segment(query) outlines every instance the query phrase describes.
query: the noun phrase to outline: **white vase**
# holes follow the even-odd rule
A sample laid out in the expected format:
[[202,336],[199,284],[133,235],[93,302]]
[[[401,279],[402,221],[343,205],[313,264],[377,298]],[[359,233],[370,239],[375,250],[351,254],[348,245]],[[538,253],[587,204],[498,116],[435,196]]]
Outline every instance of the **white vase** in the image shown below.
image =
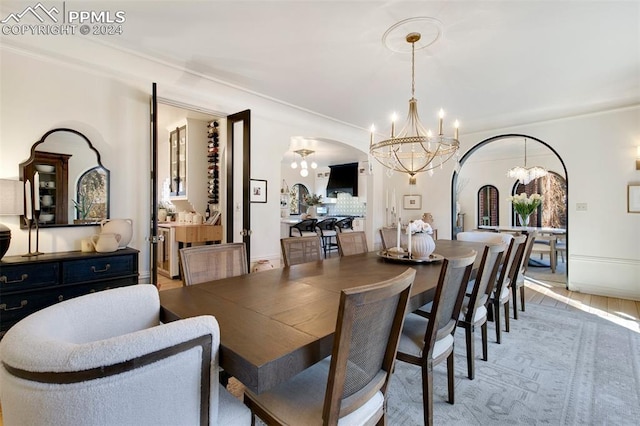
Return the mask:
[[257,272],[269,270],[274,268],[274,267],[270,262],[269,260],[258,260],[258,261],[254,267],[253,266],[252,272]]
[[422,259],[426,259],[432,254],[435,249],[435,243],[433,239],[430,234],[424,233],[416,233],[411,236],[411,249],[413,258]]
[[315,206],[309,206],[307,209],[307,213],[308,217],[312,218],[316,218],[317,216],[317,207]]

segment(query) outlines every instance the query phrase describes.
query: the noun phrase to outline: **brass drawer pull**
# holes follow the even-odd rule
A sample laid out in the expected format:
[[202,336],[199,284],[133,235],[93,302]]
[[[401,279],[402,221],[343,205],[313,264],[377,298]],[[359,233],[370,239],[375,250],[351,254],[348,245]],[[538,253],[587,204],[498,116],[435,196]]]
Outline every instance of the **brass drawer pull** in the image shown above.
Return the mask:
[[96,267],[94,266],[91,267],[91,271],[95,273],[104,272],[108,271],[110,268],[110,264],[106,264],[105,268],[100,270],[96,269]]
[[[20,279],[9,281],[7,276],[4,275],[0,276],[0,283],[3,283],[8,284],[21,282],[25,281],[28,277],[28,274],[22,274]],[[2,305],[0,305],[0,306],[4,306]]]
[[7,304],[0,304],[0,311],[8,311],[17,310],[22,308],[28,304],[27,300],[23,300],[20,302],[20,306],[13,307],[11,308],[7,308]]

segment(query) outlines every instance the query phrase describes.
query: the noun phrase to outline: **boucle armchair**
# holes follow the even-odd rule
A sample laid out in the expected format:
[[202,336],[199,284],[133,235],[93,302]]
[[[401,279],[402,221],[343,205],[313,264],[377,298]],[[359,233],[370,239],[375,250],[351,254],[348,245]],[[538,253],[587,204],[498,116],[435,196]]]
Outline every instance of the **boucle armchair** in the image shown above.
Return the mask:
[[185,319],[166,324],[159,323],[160,304],[157,289],[148,283],[98,292],[61,302],[30,315],[11,328],[0,342],[0,399],[4,425],[209,425],[250,424],[250,411],[218,384],[218,364],[219,328],[214,316],[204,316]]

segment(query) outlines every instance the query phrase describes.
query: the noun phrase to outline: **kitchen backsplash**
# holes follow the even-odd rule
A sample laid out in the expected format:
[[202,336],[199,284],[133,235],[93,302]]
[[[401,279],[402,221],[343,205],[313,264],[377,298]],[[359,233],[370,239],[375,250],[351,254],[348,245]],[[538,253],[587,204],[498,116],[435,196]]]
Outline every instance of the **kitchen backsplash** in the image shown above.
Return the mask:
[[330,216],[365,216],[366,212],[366,204],[358,199],[358,197],[354,197],[346,193],[337,193],[337,200],[335,204],[328,204],[324,205],[328,208],[327,215]]

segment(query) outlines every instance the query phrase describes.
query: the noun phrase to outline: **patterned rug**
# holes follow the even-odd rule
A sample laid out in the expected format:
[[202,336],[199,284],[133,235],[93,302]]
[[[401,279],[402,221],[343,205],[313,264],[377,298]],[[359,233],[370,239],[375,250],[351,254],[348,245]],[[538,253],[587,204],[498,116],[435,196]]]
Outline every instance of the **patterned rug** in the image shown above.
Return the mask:
[[[640,334],[588,313],[539,305],[529,305],[518,321],[511,319],[511,333],[503,333],[502,344],[495,343],[495,331],[493,323],[489,323],[489,362],[480,360],[481,347],[480,332],[476,332],[476,373],[474,381],[467,379],[464,334],[462,328],[456,331],[455,368],[455,405],[446,403],[447,392],[446,361],[434,367],[434,425],[496,425],[500,424],[595,425],[637,425],[640,418]],[[390,387],[388,405],[388,425],[423,425],[423,417],[420,368],[398,362]]]

